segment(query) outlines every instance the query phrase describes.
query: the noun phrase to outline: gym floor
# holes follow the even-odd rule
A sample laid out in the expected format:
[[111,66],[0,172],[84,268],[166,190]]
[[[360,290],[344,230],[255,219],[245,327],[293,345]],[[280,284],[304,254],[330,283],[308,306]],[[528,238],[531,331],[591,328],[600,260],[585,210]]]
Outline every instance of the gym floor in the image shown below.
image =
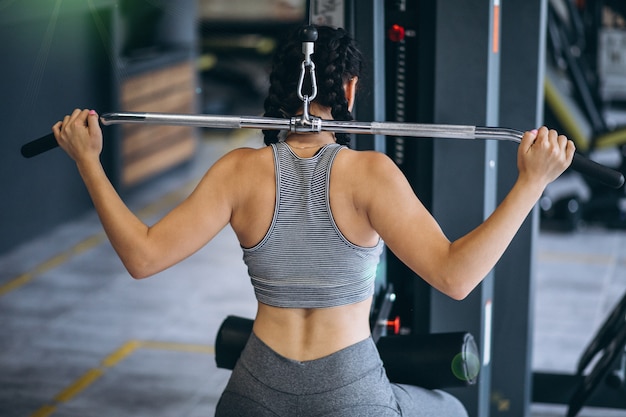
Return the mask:
[[[72,417],[99,416],[204,417],[213,415],[216,402],[230,372],[215,368],[213,345],[218,326],[227,315],[254,317],[255,300],[234,234],[228,228],[201,251],[180,264],[150,279],[135,282],[128,275],[105,238],[95,213],[88,213],[0,257],[0,415],[4,417]],[[626,233],[601,229],[588,229],[566,234],[541,233],[537,242],[534,353],[534,369],[551,372],[572,372],[580,354],[612,307],[626,290]],[[126,200],[129,205],[146,223],[154,222],[188,194],[208,166],[234,146],[260,146],[261,138],[248,133],[237,133],[226,138],[213,134],[201,141],[198,158],[192,163],[140,188]],[[565,416],[564,406],[534,404],[531,417]],[[584,417],[626,416],[626,411],[584,408],[578,416]]]

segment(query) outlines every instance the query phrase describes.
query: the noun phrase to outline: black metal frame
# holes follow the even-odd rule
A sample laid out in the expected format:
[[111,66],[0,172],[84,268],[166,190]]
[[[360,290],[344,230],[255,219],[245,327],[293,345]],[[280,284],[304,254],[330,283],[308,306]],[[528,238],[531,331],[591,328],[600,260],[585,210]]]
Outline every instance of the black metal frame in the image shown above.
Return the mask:
[[533,398],[534,402],[568,404],[567,417],[575,417],[584,405],[591,406],[620,409],[626,409],[626,294],[624,294],[582,353],[575,374],[560,374],[539,372],[533,373]]

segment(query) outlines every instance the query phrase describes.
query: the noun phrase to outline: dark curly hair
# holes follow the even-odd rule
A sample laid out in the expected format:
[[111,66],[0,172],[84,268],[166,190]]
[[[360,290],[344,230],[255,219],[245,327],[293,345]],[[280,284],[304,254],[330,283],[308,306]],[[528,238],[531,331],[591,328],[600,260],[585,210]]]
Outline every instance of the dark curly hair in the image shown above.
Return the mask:
[[[334,120],[354,120],[348,108],[348,102],[345,97],[344,84],[356,76],[359,77],[363,69],[363,57],[354,39],[343,29],[324,26],[315,26],[318,32],[318,36],[311,59],[315,65],[318,93],[314,101],[323,106],[330,108]],[[302,107],[302,102],[297,93],[302,63],[304,59],[302,48],[302,42],[299,36],[301,28],[291,33],[279,48],[274,56],[272,70],[269,77],[270,85],[268,95],[264,103],[264,117],[289,118],[295,115]],[[278,142],[278,130],[263,130],[265,145]],[[336,139],[338,144],[349,145],[349,134],[336,133]]]

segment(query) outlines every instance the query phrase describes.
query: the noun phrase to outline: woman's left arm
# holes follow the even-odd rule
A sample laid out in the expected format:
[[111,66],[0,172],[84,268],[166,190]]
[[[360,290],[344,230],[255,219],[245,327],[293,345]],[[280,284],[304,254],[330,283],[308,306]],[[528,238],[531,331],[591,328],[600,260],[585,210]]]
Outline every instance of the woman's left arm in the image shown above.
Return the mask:
[[207,173],[190,196],[153,226],[147,226],[124,203],[107,177],[99,159],[102,148],[102,133],[98,123],[98,117],[96,112],[78,109],[53,126],[53,131],[59,144],[75,162],[95,207],[109,240],[128,271],[135,278],[143,278],[154,274],[186,258],[198,250],[210,240],[229,222],[232,208],[232,194],[228,187],[228,173],[230,164],[228,158],[217,163]]

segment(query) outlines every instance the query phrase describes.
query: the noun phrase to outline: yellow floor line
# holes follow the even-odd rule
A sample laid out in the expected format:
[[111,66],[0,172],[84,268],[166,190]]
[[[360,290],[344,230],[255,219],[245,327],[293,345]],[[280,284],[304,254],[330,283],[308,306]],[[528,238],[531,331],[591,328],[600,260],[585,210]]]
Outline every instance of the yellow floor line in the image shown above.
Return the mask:
[[105,358],[101,363],[103,367],[113,367],[124,359],[129,356],[137,349],[141,346],[142,342],[135,340],[131,340],[125,344],[117,350]]
[[0,286],[0,296],[12,291],[26,284],[31,281],[35,276],[31,273],[25,273],[15,278],[7,283]]
[[53,414],[56,410],[56,406],[46,405],[44,406],[43,406],[31,415],[30,417],[48,417]]
[[145,349],[171,351],[192,353],[209,354],[215,354],[214,346],[208,345],[192,344],[172,342],[130,340],[113,352],[105,357],[98,368],[91,369],[69,385],[53,398],[53,404],[45,404],[28,417],[50,417],[56,410],[59,405],[70,401],[93,384],[104,375],[107,370],[113,368],[126,358],[138,350]]
[[[73,257],[81,254],[96,247],[107,240],[104,232],[101,232],[88,237],[67,250],[48,259],[36,266],[31,270],[20,275],[4,284],[0,285],[0,297],[23,286],[32,281],[35,277],[43,274],[65,263]],[[191,180],[185,185],[163,196],[154,202],[136,211],[138,217],[145,218],[156,214],[176,205],[188,195],[199,180]]]
[[0,296],[4,295],[23,286],[31,281],[35,277],[43,274],[63,264],[73,257],[95,247],[106,240],[106,235],[102,232],[89,237],[75,245],[66,251],[56,255],[51,258],[46,260],[34,267],[31,271],[24,273],[4,284],[0,286]]
[[77,380],[58,394],[54,399],[55,402],[60,403],[67,402],[86,389],[104,374],[104,370],[101,368],[95,368],[88,371]]

